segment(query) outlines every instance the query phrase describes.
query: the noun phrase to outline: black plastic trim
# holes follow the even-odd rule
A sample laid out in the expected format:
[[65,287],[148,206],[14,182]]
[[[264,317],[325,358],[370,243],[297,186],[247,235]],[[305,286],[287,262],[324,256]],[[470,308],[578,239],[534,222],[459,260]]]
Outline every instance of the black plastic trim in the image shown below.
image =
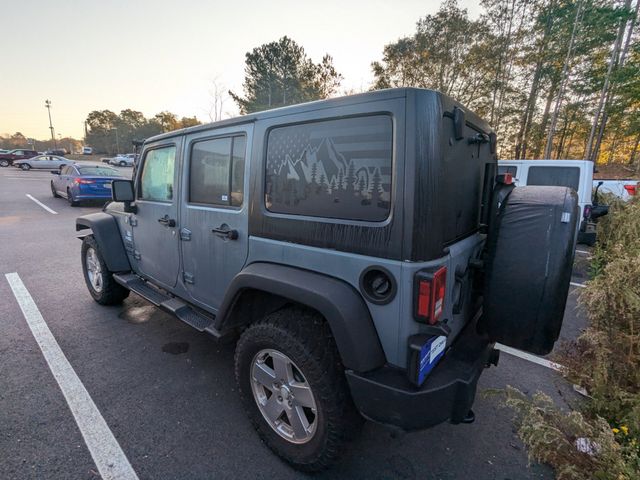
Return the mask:
[[492,358],[494,344],[475,333],[475,323],[471,322],[427,378],[419,389],[408,380],[406,371],[387,366],[365,374],[347,371],[346,375],[354,401],[361,414],[371,420],[379,423],[396,426],[408,431],[424,429],[446,421],[456,424],[464,421],[474,402],[479,377]]
[[275,264],[259,262],[248,266],[235,276],[228,288],[223,303],[216,316],[215,328],[220,331],[234,327],[228,325],[229,319],[242,292],[248,290],[255,290],[272,294],[315,309],[327,319],[333,334],[344,366],[355,371],[364,372],[383,366],[386,359],[370,314],[362,297],[352,286],[338,279],[296,268]]
[[99,212],[82,216],[76,219],[76,231],[87,229],[91,229],[95,238],[108,269],[112,272],[126,272],[131,270],[131,268],[120,233],[117,221],[113,216],[103,212]]

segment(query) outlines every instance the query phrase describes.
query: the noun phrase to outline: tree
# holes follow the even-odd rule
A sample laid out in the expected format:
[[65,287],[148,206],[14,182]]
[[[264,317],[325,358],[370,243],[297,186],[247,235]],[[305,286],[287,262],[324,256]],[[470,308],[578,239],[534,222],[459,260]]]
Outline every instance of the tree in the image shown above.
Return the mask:
[[252,50],[246,54],[245,65],[244,98],[232,92],[228,93],[238,105],[242,113],[247,113],[314,100],[326,98],[336,91],[343,77],[334,69],[332,58],[326,54],[320,63],[316,64],[308,58],[303,48],[286,36],[277,41],[265,44]]
[[375,79],[373,89],[409,86],[439,90],[482,114],[487,114],[490,95],[491,80],[494,76],[495,66],[484,49],[489,31],[484,22],[470,20],[466,9],[461,9],[455,0],[446,0],[436,14],[426,16],[418,21],[416,31],[412,37],[404,38],[385,46],[382,61],[371,63]]

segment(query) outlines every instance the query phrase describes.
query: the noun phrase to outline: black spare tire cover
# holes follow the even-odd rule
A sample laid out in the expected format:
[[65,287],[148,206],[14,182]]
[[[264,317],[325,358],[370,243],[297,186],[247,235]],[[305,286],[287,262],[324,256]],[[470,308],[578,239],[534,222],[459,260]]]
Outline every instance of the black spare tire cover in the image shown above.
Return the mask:
[[569,289],[575,248],[576,226],[579,214],[578,199],[576,191],[565,187],[527,186],[514,188],[501,205],[489,231],[485,276],[483,314],[477,328],[495,341],[536,354],[546,354],[550,352],[559,335]]

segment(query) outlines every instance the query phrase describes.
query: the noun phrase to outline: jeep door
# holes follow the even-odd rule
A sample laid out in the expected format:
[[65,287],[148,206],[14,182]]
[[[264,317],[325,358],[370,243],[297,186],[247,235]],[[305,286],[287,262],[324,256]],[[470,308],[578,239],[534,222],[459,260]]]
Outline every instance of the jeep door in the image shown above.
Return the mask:
[[183,186],[180,235],[183,259],[183,282],[193,302],[207,309],[215,312],[222,302],[228,284],[244,265],[248,251],[248,203],[243,193],[248,190],[248,161],[253,125],[244,125],[191,134],[186,139],[184,150]]
[[179,270],[178,210],[179,156],[182,139],[178,138],[170,141],[145,147],[142,164],[136,179],[136,203],[137,211],[132,220],[134,243],[134,256],[137,260],[138,273],[159,285],[170,289],[175,286]]

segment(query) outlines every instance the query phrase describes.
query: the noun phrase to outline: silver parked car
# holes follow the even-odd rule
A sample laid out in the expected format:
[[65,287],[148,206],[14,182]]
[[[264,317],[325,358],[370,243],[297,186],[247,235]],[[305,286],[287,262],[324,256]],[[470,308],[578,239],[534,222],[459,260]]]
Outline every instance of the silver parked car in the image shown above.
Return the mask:
[[14,166],[26,171],[32,169],[58,169],[64,166],[74,164],[75,162],[64,157],[52,155],[40,155],[27,159],[12,162]]
[[109,160],[109,164],[123,167],[128,166],[134,166],[136,159],[136,154],[121,154],[114,157]]

